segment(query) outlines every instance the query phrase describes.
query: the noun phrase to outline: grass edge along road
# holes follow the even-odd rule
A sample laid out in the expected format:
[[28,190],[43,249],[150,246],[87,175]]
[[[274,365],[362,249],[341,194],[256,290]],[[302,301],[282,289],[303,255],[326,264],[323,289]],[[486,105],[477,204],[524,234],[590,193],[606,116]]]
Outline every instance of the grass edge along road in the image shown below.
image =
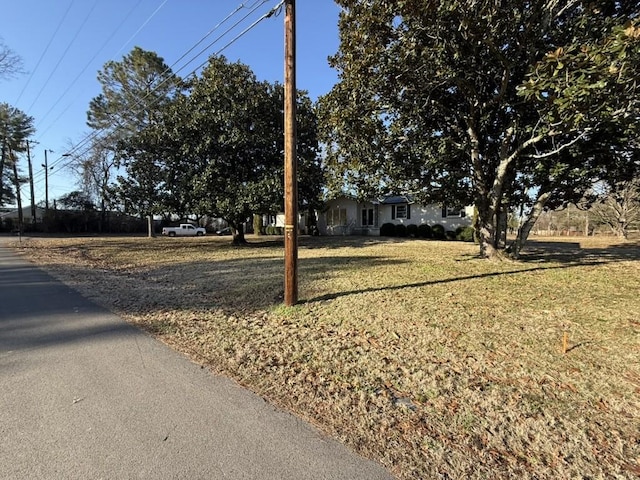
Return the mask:
[[306,418],[366,456],[380,461],[400,478],[634,478],[640,474],[640,300],[640,249],[637,241],[621,243],[605,238],[565,238],[531,242],[521,262],[490,262],[478,258],[475,244],[374,238],[302,238],[300,248],[300,305],[282,307],[283,254],[281,241],[255,237],[248,248],[232,248],[226,239],[157,239],[133,238],[31,239],[20,244],[25,255],[77,289],[216,372],[226,374],[279,405]]

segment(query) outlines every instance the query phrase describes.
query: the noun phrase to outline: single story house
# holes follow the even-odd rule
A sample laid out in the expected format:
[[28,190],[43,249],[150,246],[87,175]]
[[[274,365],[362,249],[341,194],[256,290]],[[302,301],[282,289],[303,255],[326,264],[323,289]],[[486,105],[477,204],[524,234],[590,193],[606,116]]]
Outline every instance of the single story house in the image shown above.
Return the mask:
[[[37,205],[33,211],[32,206],[29,205],[22,208],[23,224],[31,224],[33,219],[32,215],[35,211],[35,222],[38,223],[42,222],[47,210]],[[14,207],[12,208],[0,208],[0,221],[4,223],[9,218],[16,226],[19,219],[19,210]]]
[[446,230],[454,230],[460,227],[471,226],[473,214],[473,205],[462,208],[453,208],[435,204],[423,205],[416,203],[410,195],[384,197],[379,200],[359,201],[355,198],[347,196],[338,197],[326,202],[327,209],[318,215],[318,228],[321,235],[365,235],[380,236],[380,225],[387,223],[411,225],[419,225],[424,223],[432,226],[438,224],[442,225]]

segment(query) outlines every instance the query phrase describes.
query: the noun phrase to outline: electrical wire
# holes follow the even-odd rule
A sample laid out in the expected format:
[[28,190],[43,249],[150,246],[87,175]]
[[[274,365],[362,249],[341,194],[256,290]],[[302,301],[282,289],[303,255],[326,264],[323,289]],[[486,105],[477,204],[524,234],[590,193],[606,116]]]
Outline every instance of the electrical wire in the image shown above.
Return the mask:
[[61,20],[59,22],[55,30],[48,43],[37,62],[35,67],[30,74],[15,102],[16,106],[18,104],[24,93],[26,89],[30,83],[34,75],[41,63],[49,49],[66,18],[75,0],[71,0],[71,1]]
[[[193,46],[174,63],[161,73],[161,77],[167,75],[169,72],[176,73],[171,71],[173,67],[191,52],[222,25],[239,11],[247,7],[244,3],[240,3],[236,9],[229,14],[212,29],[208,32]],[[214,43],[243,21],[259,7],[270,0],[257,0],[250,5],[250,12],[214,41]],[[160,9],[166,2],[166,0],[151,14],[136,32],[125,44],[125,45],[132,40]],[[156,85],[156,90],[170,79],[168,75],[163,81]],[[39,134],[39,139],[55,124],[55,120],[48,128]],[[71,104],[56,117],[56,122],[71,105]],[[134,107],[141,103],[146,99],[145,95]],[[201,50],[195,58],[203,53]],[[155,89],[147,94],[148,97]],[[193,59],[186,63],[188,65]],[[122,50],[123,46],[118,52]],[[59,98],[57,104],[61,98]]]
[[[96,58],[102,52],[131,15],[136,8],[141,4],[143,0],[139,0],[127,13],[118,26],[114,29],[109,37],[104,41],[102,45],[91,58],[68,86],[66,90],[59,96],[57,101],[50,108],[39,120],[39,123],[43,123],[48,116],[64,97],[78,81],[82,75],[89,67]],[[55,120],[49,127],[40,133],[39,138],[40,138],[55,124]],[[71,105],[71,103],[62,113],[66,112]],[[55,119],[57,120],[61,115]]]
[[[59,171],[68,168],[73,162],[73,160],[65,161],[66,156],[78,156],[86,154],[91,148],[91,142],[99,137],[105,130],[97,130],[88,135],[75,146],[67,153],[48,165],[52,175],[54,170]],[[275,15],[278,15],[285,1],[281,0],[278,5],[270,10],[255,21],[232,39],[213,55],[218,55],[258,25],[262,21]],[[209,44],[178,70],[179,72],[191,63],[205,51],[216,43],[244,20],[252,13],[269,0],[258,0],[249,7],[250,12],[246,15],[231,28],[226,31]],[[175,62],[173,65],[175,65],[190,53],[210,35],[235,14],[243,8],[247,8],[243,3],[221,22],[209,32]],[[203,62],[190,73],[187,76],[193,75],[208,62]],[[168,80],[165,79],[148,94],[152,93],[164,83]],[[45,172],[41,171],[34,175],[34,183],[36,176],[45,176]],[[144,99],[140,99],[132,108],[135,108],[141,105]],[[170,66],[167,71],[171,69]]]
[[71,47],[82,30],[83,29],[98,3],[99,0],[96,0],[74,36],[67,46],[65,50],[52,70],[50,74],[45,81],[43,86],[32,103],[27,110],[29,113],[47,86],[50,80],[55,73]]
[[138,34],[149,22],[162,8],[166,4],[168,0],[164,0],[156,9],[136,31],[119,49],[114,56],[117,56]]

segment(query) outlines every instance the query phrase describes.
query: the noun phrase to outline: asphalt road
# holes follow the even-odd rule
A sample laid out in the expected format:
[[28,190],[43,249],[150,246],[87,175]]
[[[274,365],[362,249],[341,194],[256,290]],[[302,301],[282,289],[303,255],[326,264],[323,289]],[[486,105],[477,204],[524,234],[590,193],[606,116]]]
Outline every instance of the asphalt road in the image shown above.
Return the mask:
[[214,375],[94,304],[4,247],[0,238],[0,479],[305,479],[390,479],[390,475],[378,465],[357,456],[307,423],[278,409],[226,378]]

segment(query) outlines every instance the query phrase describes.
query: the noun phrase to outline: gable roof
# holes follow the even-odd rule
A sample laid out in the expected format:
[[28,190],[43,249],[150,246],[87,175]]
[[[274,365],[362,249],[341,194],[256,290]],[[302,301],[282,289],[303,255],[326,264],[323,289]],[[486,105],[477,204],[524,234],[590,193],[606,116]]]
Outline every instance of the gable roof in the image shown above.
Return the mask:
[[387,196],[380,199],[380,204],[386,204],[390,205],[401,204],[410,204],[414,203],[413,197],[409,195],[396,195],[394,196]]

